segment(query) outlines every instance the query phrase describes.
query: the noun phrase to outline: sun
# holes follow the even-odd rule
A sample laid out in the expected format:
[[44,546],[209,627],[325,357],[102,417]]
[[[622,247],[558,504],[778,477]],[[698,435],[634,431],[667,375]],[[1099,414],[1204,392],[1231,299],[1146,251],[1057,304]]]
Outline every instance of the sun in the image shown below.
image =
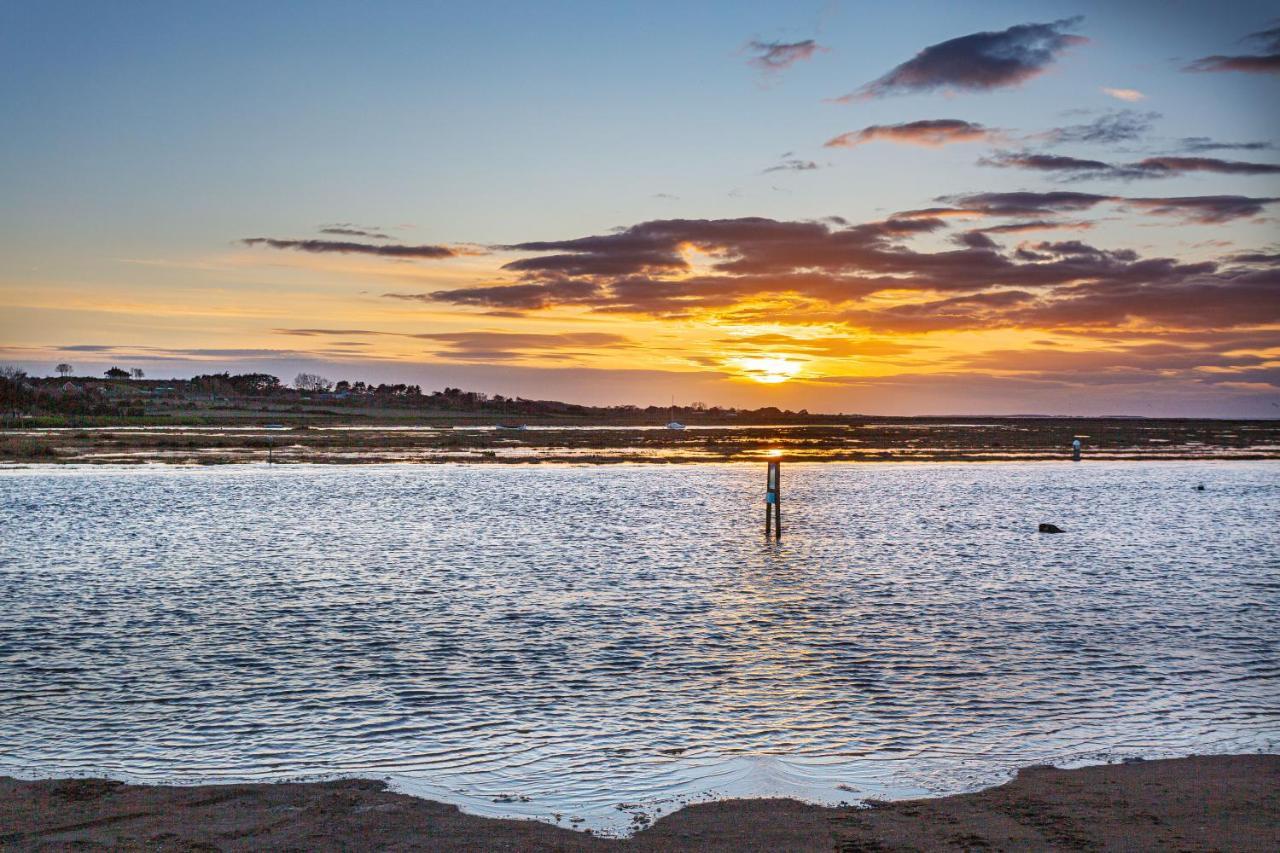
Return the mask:
[[754,381],[767,384],[775,384],[785,382],[795,377],[803,367],[803,363],[781,356],[741,357],[730,360],[748,377]]

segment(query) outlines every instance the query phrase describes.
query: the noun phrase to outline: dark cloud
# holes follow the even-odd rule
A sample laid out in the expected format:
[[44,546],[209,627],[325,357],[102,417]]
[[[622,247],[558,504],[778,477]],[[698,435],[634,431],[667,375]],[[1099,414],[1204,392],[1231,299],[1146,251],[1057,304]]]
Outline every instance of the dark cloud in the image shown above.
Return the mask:
[[1016,168],[1045,171],[1090,172],[1108,172],[1115,168],[1105,162],[1058,155],[1002,151],[978,160],[979,165],[1003,168]]
[[785,171],[810,171],[817,170],[821,168],[816,162],[810,160],[792,159],[786,159],[777,165],[764,169],[762,173],[767,173]]
[[1208,137],[1185,137],[1180,140],[1180,146],[1184,151],[1193,152],[1204,152],[1218,150],[1270,150],[1276,148],[1273,143],[1260,141],[1237,143],[1218,142]]
[[1272,252],[1247,252],[1230,256],[1228,260],[1237,263],[1270,265],[1271,266],[1280,266],[1280,253]]
[[265,246],[276,249],[301,251],[316,253],[364,254],[388,257],[427,259],[439,259],[457,256],[458,252],[454,249],[446,246],[432,245],[402,245],[396,244],[380,245],[341,241],[318,240],[314,239],[288,240],[260,237],[242,239],[240,242],[249,246]]
[[1124,109],[1108,112],[1087,123],[1053,128],[1037,135],[1033,138],[1044,140],[1046,144],[1052,145],[1069,143],[1112,144],[1136,140],[1148,133],[1162,114],[1155,112],[1145,112]]
[[752,41],[748,43],[748,49],[756,54],[747,61],[753,66],[767,73],[777,72],[788,68],[798,62],[812,58],[817,52],[827,50],[812,39],[789,43],[774,41],[770,42]]
[[[1110,282],[1104,286],[1078,284],[1060,289],[1053,297],[1010,315],[1006,320],[1020,324],[1046,327],[1058,325],[1114,327],[1132,321],[1198,328],[1219,328],[1280,322],[1280,274],[1273,270],[1224,270],[1212,274],[1205,272],[1185,276],[1176,281],[1156,282],[1124,281]],[[1273,345],[1280,345],[1278,334]]]
[[1034,244],[1031,248],[1035,251],[1050,255],[1103,258],[1112,258],[1126,262],[1132,262],[1138,260],[1138,254],[1132,250],[1104,250],[1078,240],[1067,241],[1044,241]]
[[937,201],[942,201],[989,216],[1041,216],[1064,212],[1073,212],[1087,210],[1103,202],[1110,201],[1112,196],[1063,191],[1043,192],[1016,191],[1012,192],[992,192],[938,197]]
[[971,248],[982,249],[998,249],[999,245],[981,230],[971,230],[958,233],[953,236],[953,241],[960,245]]
[[363,237],[373,239],[388,240],[392,239],[391,236],[384,233],[356,228],[335,226],[329,226],[320,228],[320,233],[334,235]]
[[936,199],[956,205],[956,209],[996,217],[1048,216],[1058,213],[1085,211],[1105,202],[1114,203],[1133,208],[1152,215],[1175,216],[1192,223],[1220,223],[1261,214],[1266,206],[1278,202],[1280,198],[1225,195],[1138,198],[1063,191],[1037,192],[1020,191],[981,193],[940,197]]
[[1086,42],[1084,37],[1067,33],[1067,29],[1077,26],[1084,19],[1078,17],[1051,22],[1019,25],[997,32],[981,32],[963,36],[926,47],[910,60],[898,66],[880,78],[837,100],[845,103],[893,95],[933,91],[940,88],[979,91],[1017,85],[1042,73],[1068,47]]
[[1264,197],[1260,198],[1226,195],[1162,198],[1125,198],[1120,201],[1154,215],[1178,217],[1190,223],[1203,224],[1217,224],[1261,214],[1266,206],[1280,201],[1280,197]]
[[539,309],[561,304],[591,303],[597,301],[602,287],[598,283],[586,280],[562,279],[535,283],[483,286],[414,294],[396,293],[384,293],[383,297],[401,300],[427,302],[441,302],[467,306],[520,311]]
[[[1200,329],[1274,322],[1280,311],[1279,271],[1261,254],[1189,263],[1166,257],[1145,258],[1130,248],[1101,248],[1078,240],[1040,241],[1005,250],[983,229],[970,229],[952,237],[958,248],[920,252],[909,243],[914,236],[947,229],[945,217],[917,214],[851,225],[843,220],[786,221],[758,218],[711,220],[653,220],[601,235],[517,244],[518,250],[545,253],[507,266],[522,279],[512,283],[389,297],[522,312],[564,305],[599,312],[675,317],[713,311],[734,322],[762,322],[782,316],[814,323],[844,323],[887,333],[994,327],[1111,328],[1127,323],[1162,323]],[[1240,197],[1131,198],[1066,192],[975,193],[955,199],[962,209],[998,216],[1052,215],[1083,210],[1105,202],[1194,222],[1215,222],[1246,215],[1272,200]],[[1056,223],[1033,219],[1009,223],[1011,233]],[[906,303],[881,308],[884,293]],[[697,267],[684,259],[687,250],[696,248]],[[1213,303],[1197,316],[1194,307],[1198,300]],[[573,276],[543,270],[574,268]]]
[[1198,59],[1186,66],[1183,70],[1195,72],[1212,72],[1233,71],[1251,73],[1280,74],[1280,27],[1274,27],[1245,37],[1244,41],[1259,45],[1263,53],[1244,55],[1212,55]]
[[999,132],[980,124],[956,119],[931,119],[888,125],[870,125],[860,130],[847,132],[827,141],[825,147],[853,147],[874,141],[884,141],[928,147],[938,147],[949,144],[992,140]]
[[1009,309],[1035,299],[1035,294],[1020,290],[995,290],[879,309],[855,309],[844,314],[842,319],[850,323],[883,332],[916,333],[1006,325],[1001,318]]
[[1193,172],[1242,175],[1280,174],[1280,165],[1235,161],[1206,157],[1157,156],[1126,164],[1113,164],[1101,161],[1057,155],[1002,151],[978,160],[979,165],[1053,172],[1070,175],[1075,178],[1102,178],[1124,180],[1167,178]]
[[1156,175],[1174,175],[1190,172],[1208,172],[1220,174],[1255,175],[1280,173],[1280,165],[1224,160],[1218,158],[1161,156],[1148,158],[1121,168],[1128,170],[1137,170]]

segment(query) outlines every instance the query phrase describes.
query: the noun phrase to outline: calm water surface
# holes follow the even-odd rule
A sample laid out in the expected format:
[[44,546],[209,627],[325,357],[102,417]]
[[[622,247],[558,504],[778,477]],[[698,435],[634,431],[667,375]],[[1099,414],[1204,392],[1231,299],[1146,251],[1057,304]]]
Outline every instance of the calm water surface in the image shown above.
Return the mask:
[[[762,465],[561,467],[445,466],[12,470],[0,473],[0,772],[25,776],[99,774],[144,781],[262,780],[331,774],[389,777],[399,789],[458,803],[476,813],[530,815],[619,832],[640,809],[651,815],[707,795],[790,794],[823,801],[961,791],[1003,780],[1012,768],[1034,762],[1077,762],[1280,748],[1280,464],[1195,463],[784,465],[787,537],[781,545],[763,542]],[[1036,534],[1039,521],[1057,522],[1066,535]]]

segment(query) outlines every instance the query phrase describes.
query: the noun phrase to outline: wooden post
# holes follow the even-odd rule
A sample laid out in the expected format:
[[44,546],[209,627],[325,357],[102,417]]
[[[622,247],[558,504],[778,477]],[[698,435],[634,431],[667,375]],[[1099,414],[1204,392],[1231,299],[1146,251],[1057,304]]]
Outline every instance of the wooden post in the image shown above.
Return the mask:
[[268,436],[269,448],[268,463],[270,466],[273,462],[274,438],[273,434]]
[[772,534],[776,540],[780,540],[782,535],[780,475],[780,460],[770,460],[767,464],[766,519],[765,534],[767,538]]

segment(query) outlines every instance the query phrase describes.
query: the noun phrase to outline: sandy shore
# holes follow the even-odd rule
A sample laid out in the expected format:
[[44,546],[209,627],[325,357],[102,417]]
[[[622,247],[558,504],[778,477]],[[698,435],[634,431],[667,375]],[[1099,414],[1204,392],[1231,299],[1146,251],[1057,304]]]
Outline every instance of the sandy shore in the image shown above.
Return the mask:
[[379,781],[345,780],[324,783],[215,785],[189,787],[135,786],[96,779],[23,781],[0,776],[0,850],[124,849],[129,850],[205,850],[659,851],[1101,850],[1280,850],[1280,755],[1205,756],[1063,770],[1046,767],[1026,768],[1010,783],[969,795],[879,804],[869,808],[826,808],[783,799],[734,800],[690,806],[664,817],[629,840],[604,839],[539,822],[482,818],[461,813],[453,806],[388,792]]

